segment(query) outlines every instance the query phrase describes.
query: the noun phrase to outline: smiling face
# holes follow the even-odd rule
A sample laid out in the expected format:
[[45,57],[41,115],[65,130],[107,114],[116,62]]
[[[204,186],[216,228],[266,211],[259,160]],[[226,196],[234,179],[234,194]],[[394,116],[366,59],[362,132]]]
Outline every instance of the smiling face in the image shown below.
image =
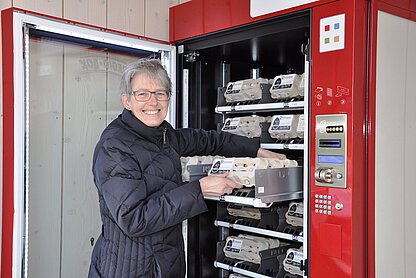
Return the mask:
[[[169,101],[158,101],[153,93],[149,100],[141,102],[137,101],[132,95],[122,95],[122,103],[126,109],[132,111],[133,115],[141,121],[146,125],[150,127],[157,127],[163,122],[167,115],[169,103]],[[133,77],[131,83],[133,91],[143,90],[147,90],[153,92],[166,90],[157,79],[153,79],[144,74],[138,74]]]

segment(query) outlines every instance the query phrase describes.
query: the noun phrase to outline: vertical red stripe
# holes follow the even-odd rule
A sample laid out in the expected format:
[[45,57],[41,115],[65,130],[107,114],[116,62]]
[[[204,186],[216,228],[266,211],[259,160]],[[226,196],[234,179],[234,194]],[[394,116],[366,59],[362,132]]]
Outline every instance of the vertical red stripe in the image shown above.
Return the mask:
[[14,185],[13,183],[14,169],[14,112],[13,108],[14,104],[13,59],[13,9],[2,10],[2,62],[3,106],[3,168],[2,223],[2,231],[1,278],[7,278],[12,277],[13,233],[14,199]]
[[373,5],[371,5],[370,22],[370,38],[369,68],[369,78],[368,82],[369,86],[369,100],[368,123],[368,174],[367,178],[368,186],[368,192],[367,201],[368,205],[367,220],[368,229],[367,236],[367,247],[368,251],[367,258],[367,277],[371,278],[375,278],[375,118],[376,98],[375,94],[376,90],[376,65],[377,23],[378,1],[374,1]]

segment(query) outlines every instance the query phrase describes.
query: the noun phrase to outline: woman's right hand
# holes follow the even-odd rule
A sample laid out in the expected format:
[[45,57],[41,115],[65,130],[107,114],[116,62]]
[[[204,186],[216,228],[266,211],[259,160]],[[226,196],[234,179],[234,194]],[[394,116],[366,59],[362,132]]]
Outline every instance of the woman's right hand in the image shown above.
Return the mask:
[[207,176],[200,179],[199,182],[200,182],[201,190],[204,196],[220,196],[226,194],[230,194],[234,189],[238,188],[242,188],[242,185],[236,183],[228,178],[227,177],[228,173],[223,173],[225,174],[211,175]]

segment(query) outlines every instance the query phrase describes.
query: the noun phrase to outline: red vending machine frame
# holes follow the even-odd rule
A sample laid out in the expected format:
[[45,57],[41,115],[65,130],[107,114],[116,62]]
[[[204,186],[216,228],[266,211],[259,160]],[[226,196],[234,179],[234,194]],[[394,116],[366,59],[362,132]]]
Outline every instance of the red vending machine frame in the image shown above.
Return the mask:
[[[312,70],[310,97],[311,103],[311,119],[310,190],[309,208],[310,222],[310,269],[312,277],[365,277],[365,164],[366,118],[365,114],[366,94],[367,1],[338,1],[330,4],[312,8]],[[315,118],[319,115],[329,114],[346,115],[347,120],[346,141],[346,165],[345,188],[318,186],[315,178],[317,151],[316,137],[317,129]],[[325,52],[321,52],[320,41],[321,33],[331,29],[334,25],[326,25],[321,29],[322,19],[336,15],[345,15],[345,44],[344,49]],[[325,209],[321,213],[320,204],[326,197],[330,203],[331,215],[325,214]]]
[[[235,0],[215,1],[194,0],[170,8],[170,36],[172,43],[259,21],[293,13],[301,10],[310,9],[311,15],[311,69],[309,77],[309,132],[310,136],[309,181],[308,204],[309,227],[308,232],[308,253],[309,277],[375,277],[375,205],[374,200],[375,184],[374,147],[375,133],[374,129],[375,111],[375,69],[377,22],[377,14],[379,10],[404,18],[415,21],[416,4],[410,0],[392,1],[366,1],[362,0],[312,1],[303,5],[269,13],[255,17],[250,17],[250,0]],[[316,180],[315,175],[318,170],[316,135],[319,131],[317,127],[317,118],[321,115],[340,115],[346,119],[345,142],[342,143],[345,148],[345,155],[342,159],[346,171],[336,178],[343,180],[344,186],[326,185]],[[326,40],[338,42],[342,39],[342,45],[333,49],[325,49]],[[333,28],[339,28],[341,23],[342,33],[333,33]]]

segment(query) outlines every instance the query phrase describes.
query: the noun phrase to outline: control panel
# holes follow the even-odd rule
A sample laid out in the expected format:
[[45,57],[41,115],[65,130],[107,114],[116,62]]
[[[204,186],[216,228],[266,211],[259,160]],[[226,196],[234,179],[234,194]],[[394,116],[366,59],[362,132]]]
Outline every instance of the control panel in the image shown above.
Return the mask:
[[332,114],[330,115],[316,115],[316,157],[315,180],[317,186],[321,186],[342,188],[346,188],[346,152],[347,148],[346,144],[347,132],[347,114]]

